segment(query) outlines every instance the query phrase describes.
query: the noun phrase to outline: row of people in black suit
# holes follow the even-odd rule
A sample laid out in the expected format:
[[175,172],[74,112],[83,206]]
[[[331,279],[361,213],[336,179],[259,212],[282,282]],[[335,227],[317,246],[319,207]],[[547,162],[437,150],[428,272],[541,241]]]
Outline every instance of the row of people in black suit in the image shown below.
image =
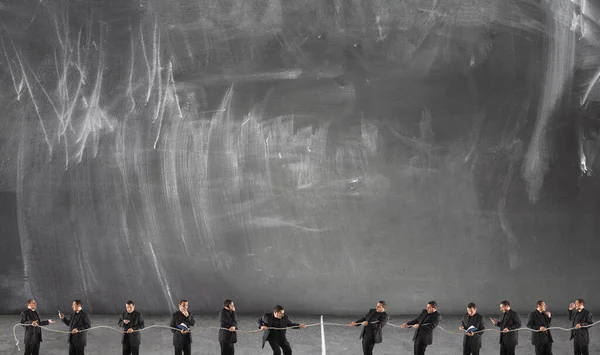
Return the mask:
[[[291,322],[282,306],[274,306],[273,313],[266,313],[256,321],[258,325],[263,331],[262,348],[268,341],[275,355],[292,355],[292,349],[286,337],[286,329],[268,329],[271,328],[303,328],[307,325]],[[389,318],[385,311],[387,307],[385,300],[380,302],[364,316],[348,326],[363,326],[360,336],[364,355],[372,355],[375,344],[382,342],[382,330]],[[415,355],[425,354],[426,347],[433,343],[433,332],[442,317],[437,311],[437,303],[431,300],[418,317],[401,325],[402,328],[415,327],[413,338]],[[536,311],[530,313],[528,320],[527,327],[539,332],[533,332],[531,340],[537,355],[552,355],[552,345],[553,341],[551,333],[551,313],[546,310],[545,301],[538,301]],[[83,311],[80,299],[72,302],[73,313],[69,319],[59,312],[59,317],[69,328],[69,355],[83,355],[87,341],[86,332],[80,332],[91,327],[91,320],[89,314]],[[588,355],[589,335],[588,326],[593,323],[591,313],[587,310],[583,299],[579,299],[569,305],[569,318],[572,322],[573,328],[570,339],[574,341],[574,355]],[[188,309],[188,300],[181,300],[178,305],[179,310],[172,315],[170,323],[172,330],[175,355],[191,354],[192,337],[189,328],[195,326],[195,321]],[[518,313],[512,310],[509,301],[500,302],[501,320],[492,318],[492,323],[502,330],[499,341],[501,355],[514,355],[518,340],[518,331],[512,331],[521,327],[521,323]],[[123,355],[138,355],[141,338],[139,331],[145,327],[142,314],[135,310],[134,301],[129,301],[117,324],[125,330],[122,341]],[[463,355],[478,355],[482,345],[481,336],[485,328],[483,317],[478,314],[475,303],[469,303],[459,329],[466,331],[463,342]],[[25,329],[25,355],[38,355],[42,336],[39,326],[53,324],[52,320],[41,320],[36,310],[37,305],[34,299],[27,300],[27,308],[21,315],[21,323],[34,325]],[[219,340],[222,354],[234,355],[238,329],[234,302],[226,299],[219,316],[220,321]],[[477,331],[468,331],[472,327]]]

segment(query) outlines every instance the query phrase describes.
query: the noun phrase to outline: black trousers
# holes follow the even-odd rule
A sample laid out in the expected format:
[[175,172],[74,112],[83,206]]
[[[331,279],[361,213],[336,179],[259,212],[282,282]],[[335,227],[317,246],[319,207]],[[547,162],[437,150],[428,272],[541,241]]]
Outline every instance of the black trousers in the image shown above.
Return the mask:
[[414,345],[414,355],[424,355],[425,353],[425,351],[428,345],[417,342],[415,342]]
[[501,343],[500,350],[500,355],[515,355],[515,351],[516,345],[506,345]]
[[279,339],[275,338],[277,339],[268,339],[268,341],[273,351],[273,355],[281,355],[283,349],[283,355],[292,355],[292,350],[288,341],[287,340]]
[[375,343],[372,339],[364,338],[362,342],[363,354],[366,355],[372,355],[375,344]]
[[175,355],[191,355],[191,343],[186,343],[188,344],[184,344],[181,346],[175,346],[174,351]]
[[25,349],[25,355],[39,355],[40,343],[37,343],[33,344],[26,344]]
[[575,340],[574,343],[574,354],[577,355],[589,355],[588,348],[588,344],[582,344]]
[[470,344],[469,346],[468,344],[463,346],[463,355],[479,355],[480,349],[481,348],[472,348]]
[[541,344],[535,345],[535,354],[538,355],[552,355],[552,343],[547,343],[545,344]]
[[69,355],[85,355],[84,349],[85,351],[85,346],[79,347],[74,346],[72,343],[69,343]]
[[126,342],[122,344],[122,351],[123,355],[139,355],[139,345],[131,345],[127,342]]
[[220,342],[221,354],[222,355],[234,355],[235,353],[235,348],[233,343],[226,343]]

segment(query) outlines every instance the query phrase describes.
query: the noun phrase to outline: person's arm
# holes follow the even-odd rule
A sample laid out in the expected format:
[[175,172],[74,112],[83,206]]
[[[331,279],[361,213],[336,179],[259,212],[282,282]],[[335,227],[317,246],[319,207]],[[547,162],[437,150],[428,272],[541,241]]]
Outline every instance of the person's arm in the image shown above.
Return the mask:
[[507,327],[509,330],[516,329],[520,328],[522,326],[519,314],[517,312],[513,312],[513,315],[511,325]]
[[[484,321],[484,317],[482,317],[484,316],[480,317],[479,321],[479,325],[478,330],[480,331],[484,331],[486,329]],[[479,333],[477,334],[481,334],[483,333]]]
[[140,313],[138,313],[137,323],[138,324],[134,325],[133,329],[136,330],[144,329],[145,325],[144,319],[142,314]]
[[420,328],[424,328],[427,329],[432,330],[437,327],[441,318],[441,316],[440,314],[436,312],[431,318],[431,320],[425,324],[420,326]]
[[194,326],[195,324],[195,320],[192,314],[190,313],[188,313],[188,317],[186,319],[188,325],[190,326]]
[[40,320],[38,324],[41,326],[46,326],[50,324],[50,321],[48,320]]
[[426,310],[423,310],[420,315],[416,318],[406,323],[406,324],[410,326],[411,325],[419,324],[418,323],[418,319],[420,318],[424,311],[426,314]]
[[355,322],[357,327],[360,326],[362,322],[366,321],[368,314],[356,320]]
[[119,328],[120,327],[125,329],[129,326],[128,325],[124,323],[124,313],[122,313],[118,321]]
[[300,325],[299,323],[295,323],[293,322],[288,318],[287,317],[286,327],[291,327],[293,329],[299,329]]
[[62,320],[65,325],[69,326],[70,322],[69,317],[68,319],[66,315],[64,315],[62,319]]
[[374,329],[382,329],[387,323],[389,317],[386,312],[383,315],[379,317],[379,321],[377,323],[373,323],[372,325]]
[[224,309],[220,310],[219,319],[221,328],[226,328],[228,329],[235,325],[233,323],[232,318],[229,312]]
[[268,328],[268,324],[269,323],[265,322],[265,318],[266,314],[264,314],[264,315],[258,318],[257,319],[257,323],[259,328],[263,327],[261,326],[267,326]]
[[535,324],[534,319],[534,312],[533,312],[529,314],[527,324],[527,328],[535,330],[539,330],[540,329],[540,325]]
[[586,312],[586,314],[582,321],[581,320],[581,325],[584,326],[588,326],[592,324],[593,324],[592,316],[591,312]]
[[20,323],[24,325],[21,326],[26,327],[28,326],[25,324],[31,324],[32,322],[29,318],[29,312],[25,311],[24,310],[21,314],[21,318]]
[[575,314],[572,309],[569,309],[568,312],[568,319],[571,320],[572,320]]
[[82,320],[83,325],[82,328],[78,329],[79,331],[91,328],[91,319],[90,315],[86,312],[85,314],[84,312],[83,322]]
[[463,318],[461,320],[461,329],[462,327],[465,331],[467,328],[467,324],[465,322],[465,318],[467,317],[463,316]]
[[235,310],[232,314],[232,326],[234,326],[236,330],[238,329],[238,325],[237,318],[235,312]]

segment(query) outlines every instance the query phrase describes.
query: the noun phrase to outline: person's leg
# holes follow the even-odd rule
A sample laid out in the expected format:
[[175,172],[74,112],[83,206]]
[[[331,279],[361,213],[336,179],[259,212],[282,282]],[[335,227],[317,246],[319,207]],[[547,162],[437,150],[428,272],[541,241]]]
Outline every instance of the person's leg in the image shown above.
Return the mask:
[[183,349],[180,347],[175,346],[174,349],[174,355],[182,355],[183,353]]
[[507,355],[515,355],[516,345],[510,345],[512,346],[507,346]]
[[505,345],[501,343],[500,346],[500,355],[508,355],[508,353],[507,349]]
[[268,339],[269,344],[271,347],[273,351],[273,355],[281,355],[281,351],[280,346],[278,341],[270,339]]
[[80,346],[82,347],[76,347],[76,355],[85,355],[85,346]]
[[574,347],[574,355],[582,355],[581,352],[581,350],[579,344],[576,339],[575,339],[573,343]]
[[373,342],[368,339],[363,339],[362,344],[363,351],[363,355],[371,355],[373,354],[374,342]]
[[588,346],[588,344],[580,344],[580,347],[581,355],[589,355]]
[[31,355],[33,354],[33,350],[34,344],[25,344],[25,346],[24,355]]
[[535,355],[544,355],[544,351],[545,349],[544,344],[536,344],[538,345],[534,345],[535,353]]
[[134,345],[136,346],[130,346],[131,351],[131,355],[139,355],[139,345]]
[[191,343],[188,343],[183,346],[183,351],[184,355],[191,355]]
[[69,355],[77,355],[76,349],[75,346],[74,347],[72,343],[69,343]]
[[284,341],[280,343],[280,345],[283,351],[283,355],[292,355],[292,349],[288,341]]
[[414,348],[414,355],[424,355],[427,345],[416,342],[415,341]]
[[471,355],[479,355],[480,349],[481,348],[477,348],[475,349],[471,349]]
[[123,344],[122,342],[122,354],[125,355],[131,355],[131,349],[129,344],[126,340]]

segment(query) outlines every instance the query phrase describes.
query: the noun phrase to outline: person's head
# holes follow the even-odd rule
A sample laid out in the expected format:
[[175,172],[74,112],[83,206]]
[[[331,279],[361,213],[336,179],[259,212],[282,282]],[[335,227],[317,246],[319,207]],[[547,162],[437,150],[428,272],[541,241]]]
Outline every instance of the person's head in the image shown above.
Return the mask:
[[126,303],[126,310],[128,313],[132,313],[133,312],[135,308],[135,304],[132,300],[128,300]]
[[500,309],[502,313],[505,313],[509,311],[511,307],[509,301],[508,301],[505,300],[500,303]]
[[273,313],[276,318],[280,319],[284,316],[285,312],[284,307],[280,305],[276,305],[273,309]]
[[540,300],[536,302],[536,309],[540,312],[545,312],[546,310],[546,305],[545,301],[541,300]]
[[36,302],[34,299],[29,299],[27,302],[27,308],[34,311],[36,310],[37,303]]
[[427,313],[433,313],[437,311],[438,306],[436,302],[435,301],[431,301],[429,302],[428,302],[426,307]]
[[223,304],[224,308],[228,310],[235,311],[235,306],[233,301],[229,299],[226,299]]
[[579,311],[584,308],[585,304],[584,300],[582,299],[577,299],[575,302],[575,306],[578,311]]
[[178,308],[179,306],[179,311],[183,313],[183,312],[188,310],[188,301],[186,300],[180,300],[179,303]]
[[82,308],[83,302],[80,300],[74,300],[72,303],[72,310],[76,312],[79,312]]
[[476,304],[472,302],[467,305],[467,312],[469,316],[473,316],[477,313],[477,309]]
[[378,302],[376,306],[376,311],[380,313],[384,312],[386,310],[387,306],[386,302],[382,300]]

